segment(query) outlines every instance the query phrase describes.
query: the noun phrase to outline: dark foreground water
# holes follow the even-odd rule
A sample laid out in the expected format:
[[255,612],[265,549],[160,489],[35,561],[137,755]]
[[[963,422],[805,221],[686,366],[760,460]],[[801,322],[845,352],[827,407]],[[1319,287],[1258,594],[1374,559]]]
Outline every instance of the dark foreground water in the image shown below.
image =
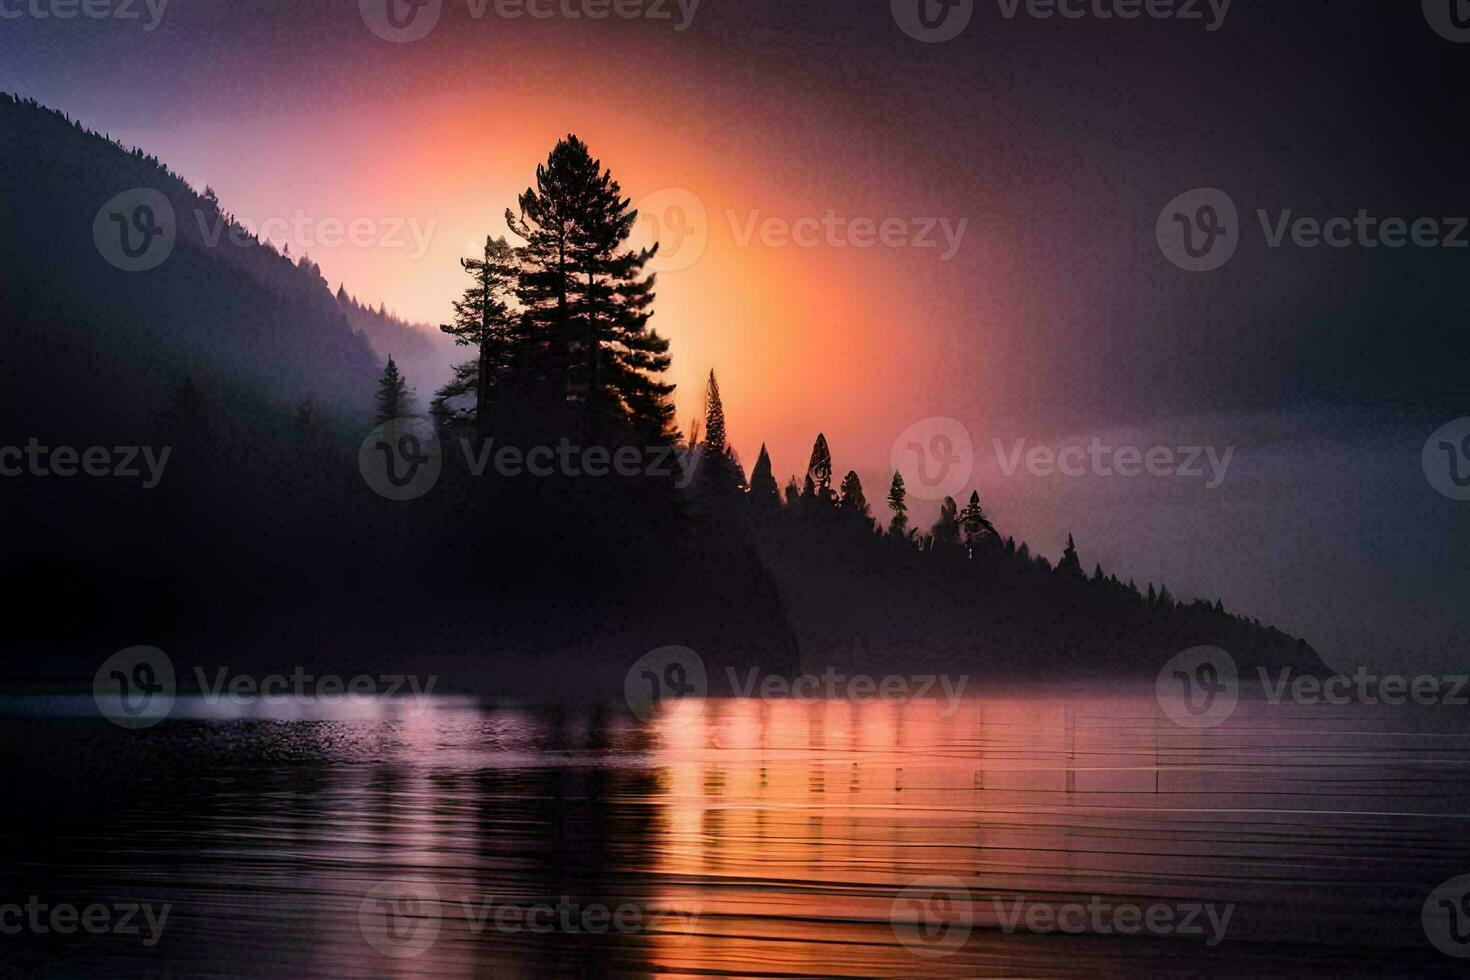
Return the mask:
[[0,847],[0,964],[8,976],[562,977],[591,975],[1040,976],[1459,974],[1469,965],[1470,905],[1450,879],[1470,873],[1467,709],[1314,708],[1243,704],[1225,726],[1201,731],[1174,726],[1150,698],[1013,696],[903,705],[749,700],[685,703],[651,724],[617,712],[525,710],[446,702],[292,720],[172,720],[144,731],[12,705],[0,729],[7,797]]

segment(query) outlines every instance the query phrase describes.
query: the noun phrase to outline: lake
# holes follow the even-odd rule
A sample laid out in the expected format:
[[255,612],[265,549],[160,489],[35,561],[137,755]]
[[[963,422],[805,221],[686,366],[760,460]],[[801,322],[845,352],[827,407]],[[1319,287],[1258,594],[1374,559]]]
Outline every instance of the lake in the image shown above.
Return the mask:
[[89,717],[68,699],[7,702],[0,728],[11,797],[0,849],[0,956],[11,975],[394,977],[666,975],[865,976],[1462,975],[1470,949],[1470,903],[1453,879],[1470,873],[1464,709],[1273,705],[1248,699],[1218,728],[1180,728],[1145,693],[1011,690],[948,704],[747,699],[678,702],[649,722],[621,710],[529,708],[454,699],[244,717],[181,716],[135,732]]

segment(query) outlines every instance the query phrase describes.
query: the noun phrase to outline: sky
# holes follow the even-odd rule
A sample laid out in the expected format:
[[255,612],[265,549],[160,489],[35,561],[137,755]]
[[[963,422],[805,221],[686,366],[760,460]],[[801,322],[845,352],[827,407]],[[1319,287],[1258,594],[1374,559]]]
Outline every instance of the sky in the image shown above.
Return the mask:
[[[131,5],[139,19],[36,16],[55,0],[0,0],[0,87],[37,98],[158,157],[198,186],[212,185],[228,210],[317,261],[331,284],[420,322],[441,323],[465,281],[456,261],[505,229],[502,215],[558,138],[571,131],[585,139],[641,210],[640,236],[662,240],[655,325],[672,339],[681,426],[699,411],[706,374],[718,370],[731,440],[748,467],[766,442],[779,479],[802,472],[816,431],[827,434],[839,472],[857,469],[877,505],[895,464],[957,422],[969,444],[953,492],[979,491],[999,526],[1055,558],[1071,531],[1087,563],[1212,599],[1357,657],[1464,659],[1465,505],[1434,492],[1420,458],[1429,434],[1467,412],[1466,248],[1300,245],[1289,228],[1298,217],[1437,218],[1443,240],[1470,205],[1463,187],[1467,137],[1461,107],[1470,47],[1436,33],[1434,5],[1373,0],[1247,0],[1189,5],[1201,18],[1106,17],[1118,0],[1065,4],[1083,17],[1032,17],[1033,4],[975,0],[959,36],[932,44],[914,36],[913,0],[622,1],[638,17],[570,18],[598,0],[535,0],[551,17],[501,16],[524,5],[443,0],[419,39],[396,43],[379,0],[189,0]],[[1058,451],[1077,446],[1234,450],[1223,478],[1086,473],[1075,477],[1007,462],[1018,443]],[[1198,188],[1220,189],[1235,209],[1236,252],[1214,271],[1181,269],[1161,245],[1157,227],[1178,197]],[[330,226],[367,220],[359,243],[330,243]],[[927,521],[937,502],[921,498],[914,510]]]

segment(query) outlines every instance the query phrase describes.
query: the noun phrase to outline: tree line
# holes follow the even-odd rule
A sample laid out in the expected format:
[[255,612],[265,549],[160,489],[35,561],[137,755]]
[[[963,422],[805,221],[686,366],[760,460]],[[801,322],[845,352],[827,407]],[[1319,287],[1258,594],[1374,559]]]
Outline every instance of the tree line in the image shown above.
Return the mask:
[[[725,414],[715,371],[709,373],[702,416],[692,420],[687,439],[677,431],[670,396],[675,388],[661,379],[671,365],[669,342],[650,326],[656,276],[644,270],[659,248],[634,249],[628,244],[638,216],[613,176],[574,134],[559,141],[504,219],[518,243],[487,235],[480,255],[459,262],[470,281],[441,330],[474,353],[431,401],[431,416],[443,428],[466,428],[483,437],[534,417],[542,431],[606,432],[610,427],[653,443],[679,444],[691,493],[705,512],[737,511],[760,522],[778,516],[805,523],[829,523],[919,551],[1017,562],[1067,579],[1088,582],[1072,535],[1057,566],[998,531],[975,490],[964,505],[945,497],[937,521],[926,530],[911,526],[904,475],[895,471],[886,493],[887,520],[875,517],[857,472],[851,470],[834,486],[833,458],[825,436],[818,434],[802,481],[793,476],[779,489],[765,444],[748,476],[727,438]],[[391,356],[376,392],[379,422],[412,412],[415,394]],[[1139,586],[1105,574],[1098,563],[1090,581],[1153,607],[1173,608],[1177,603],[1167,587]],[[1224,614],[1223,604],[1194,603]]]

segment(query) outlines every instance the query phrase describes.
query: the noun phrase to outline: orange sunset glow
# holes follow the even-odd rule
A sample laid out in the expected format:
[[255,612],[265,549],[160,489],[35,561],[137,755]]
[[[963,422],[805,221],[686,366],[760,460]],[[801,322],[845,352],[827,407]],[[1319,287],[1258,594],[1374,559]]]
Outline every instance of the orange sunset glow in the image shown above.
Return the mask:
[[[682,254],[666,232],[654,326],[672,340],[680,426],[702,408],[704,378],[715,368],[730,412],[732,442],[749,467],[762,441],[769,444],[780,478],[802,471],[817,425],[850,454],[875,462],[887,456],[888,442],[913,420],[912,402],[925,399],[934,372],[945,373],[944,356],[911,343],[947,317],[965,315],[950,303],[913,305],[907,294],[920,283],[948,294],[986,246],[983,230],[968,222],[952,262],[940,257],[953,249],[936,227],[933,248],[791,246],[762,234],[763,223],[850,217],[880,221],[892,213],[939,214],[920,197],[897,213],[873,175],[830,171],[822,147],[798,128],[710,134],[701,119],[710,108],[681,101],[659,118],[561,99],[459,93],[273,118],[231,122],[227,131],[208,125],[135,134],[140,143],[168,146],[181,171],[199,185],[212,185],[246,225],[263,231],[317,262],[331,285],[418,322],[438,325],[465,284],[457,260],[478,251],[485,235],[506,235],[503,213],[527,185],[548,147],[568,132],[578,133],[613,172],[633,202],[660,191],[657,201],[697,201],[706,215]],[[311,237],[317,222],[328,218],[402,223],[401,247],[324,247]],[[982,366],[972,383],[993,392],[1001,377]],[[658,215],[640,217],[640,239],[651,244]],[[302,241],[280,231],[304,227]],[[686,264],[702,241],[704,254]]]

